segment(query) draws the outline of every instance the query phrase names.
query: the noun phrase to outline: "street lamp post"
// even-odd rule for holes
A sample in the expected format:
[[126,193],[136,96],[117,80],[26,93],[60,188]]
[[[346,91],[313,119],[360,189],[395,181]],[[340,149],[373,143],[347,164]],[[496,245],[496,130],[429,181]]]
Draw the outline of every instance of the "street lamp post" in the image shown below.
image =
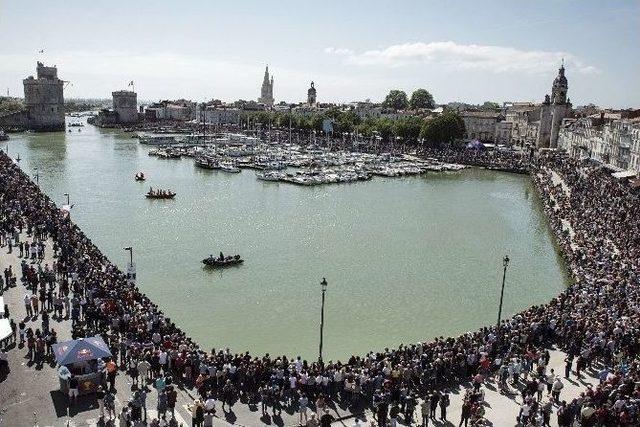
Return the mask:
[[133,265],[133,248],[131,247],[125,247],[124,250],[129,252],[130,254],[130,264]]
[[501,321],[501,317],[503,302],[504,291],[507,267],[510,261],[510,260],[507,254],[503,259],[503,274],[501,292],[499,308],[498,314],[497,325],[499,328]]
[[320,331],[319,354],[319,362],[322,366],[323,360],[323,355],[322,357],[323,349],[323,335],[324,319],[324,315],[325,295],[327,287],[327,282],[324,277],[321,283],[322,294],[321,313]]
[[136,280],[136,274],[135,267],[133,263],[133,249],[130,245],[130,247],[126,247],[122,249],[129,252],[130,256],[130,262],[127,268],[127,276],[128,280],[132,281],[132,282]]

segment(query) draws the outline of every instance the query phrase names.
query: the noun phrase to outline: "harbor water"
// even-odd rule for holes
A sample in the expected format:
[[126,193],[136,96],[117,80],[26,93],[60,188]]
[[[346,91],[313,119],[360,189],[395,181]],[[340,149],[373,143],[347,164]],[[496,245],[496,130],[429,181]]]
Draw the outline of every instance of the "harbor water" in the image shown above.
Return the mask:
[[[327,280],[324,351],[325,361],[440,336],[457,334],[496,322],[502,275],[502,258],[506,253],[512,259],[507,271],[503,315],[508,316],[533,304],[546,302],[568,285],[563,265],[557,254],[534,188],[526,176],[473,169],[400,178],[376,178],[367,182],[309,187],[257,180],[251,169],[234,174],[195,168],[192,159],[164,160],[146,155],[150,148],[141,145],[127,133],[84,126],[69,133],[11,134],[11,140],[0,144],[33,177],[37,168],[41,188],[59,204],[67,203],[65,193],[69,193],[72,218],[110,259],[124,269],[129,255],[122,248],[132,245],[140,289],[204,348],[227,348],[255,353],[298,355],[312,359],[317,358],[322,278]],[[201,259],[220,252],[243,255],[245,264],[220,271],[204,269]],[[144,194],[150,187],[175,190],[175,200],[146,200]],[[144,171],[148,181],[143,183],[133,180],[137,171]]]

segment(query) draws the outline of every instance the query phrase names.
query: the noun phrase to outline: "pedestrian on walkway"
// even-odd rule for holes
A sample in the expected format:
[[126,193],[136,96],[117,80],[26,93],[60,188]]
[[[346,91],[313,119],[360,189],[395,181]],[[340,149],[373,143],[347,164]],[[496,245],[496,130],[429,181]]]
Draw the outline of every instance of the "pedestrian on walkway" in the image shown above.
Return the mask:
[[157,399],[157,411],[159,416],[163,416],[166,414],[167,408],[167,395],[165,390],[162,390],[158,392]]
[[193,403],[188,405],[188,408],[192,415],[192,427],[202,427],[204,420],[204,408],[202,403],[200,399],[196,399]]
[[420,405],[422,421],[421,427],[428,427],[429,423],[429,417],[430,403],[427,396],[425,396],[421,404]]
[[26,315],[28,318],[32,318],[33,316],[33,310],[31,304],[31,297],[29,294],[25,294],[24,299],[24,300]]
[[168,410],[171,414],[173,419],[175,419],[175,408],[177,401],[177,393],[173,386],[168,386],[167,389],[167,406]]
[[467,399],[465,399],[462,406],[461,411],[461,416],[460,421],[458,427],[462,427],[463,424],[467,427],[469,419],[471,415],[471,402]]
[[129,427],[131,423],[132,419],[129,409],[127,405],[124,405],[120,414],[119,415],[119,427]]
[[438,391],[434,391],[431,395],[429,399],[430,399],[430,418],[434,420],[436,419],[436,412],[440,398],[440,395]]
[[564,360],[565,365],[564,370],[564,378],[569,379],[573,361],[573,356],[571,355],[567,355]]
[[96,391],[96,398],[98,405],[100,416],[100,418],[104,418],[104,400],[105,394],[104,390],[102,386],[98,386],[97,390]]
[[[299,392],[298,395],[299,395],[298,402],[299,421],[300,425],[305,425],[308,421],[308,414],[307,416],[308,408],[308,399],[303,393]],[[303,417],[304,419],[304,424],[303,421]]]
[[555,403],[558,404],[561,391],[564,387],[564,385],[560,378],[561,377],[556,377],[556,379],[553,384],[552,389],[552,398]]
[[104,400],[104,406],[108,416],[109,420],[112,420],[115,416],[115,397],[111,390],[107,390],[105,391]]
[[441,398],[439,403],[440,405],[440,419],[446,421],[447,419],[447,409],[450,404],[450,400],[448,392],[445,389],[445,391]]
[[107,379],[109,384],[109,388],[111,391],[115,390],[115,381],[118,371],[118,369],[115,363],[112,359],[108,359],[110,360],[107,362],[105,367],[107,375]]
[[400,408],[396,402],[394,402],[391,408],[389,413],[390,421],[390,427],[397,427],[397,419],[400,412]]

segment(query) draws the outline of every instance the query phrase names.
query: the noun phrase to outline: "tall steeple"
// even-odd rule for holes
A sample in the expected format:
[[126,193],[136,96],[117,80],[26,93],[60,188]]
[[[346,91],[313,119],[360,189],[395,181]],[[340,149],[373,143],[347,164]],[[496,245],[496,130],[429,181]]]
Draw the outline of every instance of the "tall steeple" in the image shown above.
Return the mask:
[[568,87],[568,81],[565,75],[564,60],[563,60],[559,69],[558,74],[553,81],[551,97],[547,95],[544,102],[541,106],[541,111],[537,142],[537,147],[547,147],[556,148],[560,129],[563,119],[567,117],[571,114],[571,102],[567,99]]
[[554,79],[552,87],[552,102],[555,104],[562,105],[566,103],[568,88],[568,83],[567,79],[565,75],[565,69],[562,61],[562,64],[555,79]]
[[264,77],[263,80],[263,84],[267,84],[268,85],[270,80],[269,75],[269,73],[268,64],[265,69]]
[[262,103],[268,106],[273,106],[274,102],[273,93],[273,86],[274,80],[272,75],[271,77],[269,73],[268,64],[265,69],[261,90],[261,95],[258,99],[258,102]]

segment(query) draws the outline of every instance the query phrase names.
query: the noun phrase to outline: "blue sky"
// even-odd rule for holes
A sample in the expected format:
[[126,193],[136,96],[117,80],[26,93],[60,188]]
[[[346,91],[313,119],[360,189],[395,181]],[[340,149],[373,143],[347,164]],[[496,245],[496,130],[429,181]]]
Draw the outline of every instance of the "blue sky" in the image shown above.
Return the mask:
[[266,63],[275,76],[275,100],[304,101],[310,80],[315,80],[319,101],[381,100],[390,89],[402,89],[409,92],[421,86],[431,91],[437,102],[460,101],[468,102],[529,100],[540,101],[549,90],[561,59],[565,57],[570,97],[575,105],[590,103],[613,107],[639,107],[640,93],[640,1],[569,1],[551,0],[529,1],[361,1],[349,0],[316,2],[296,1],[143,1],[139,0],[94,2],[69,0],[63,2],[0,0],[0,89],[22,95],[21,79],[34,72],[36,59],[58,66],[61,78],[72,82],[64,94],[68,97],[109,97],[112,90],[122,89],[133,79],[140,99],[178,98],[235,100],[257,98]]

